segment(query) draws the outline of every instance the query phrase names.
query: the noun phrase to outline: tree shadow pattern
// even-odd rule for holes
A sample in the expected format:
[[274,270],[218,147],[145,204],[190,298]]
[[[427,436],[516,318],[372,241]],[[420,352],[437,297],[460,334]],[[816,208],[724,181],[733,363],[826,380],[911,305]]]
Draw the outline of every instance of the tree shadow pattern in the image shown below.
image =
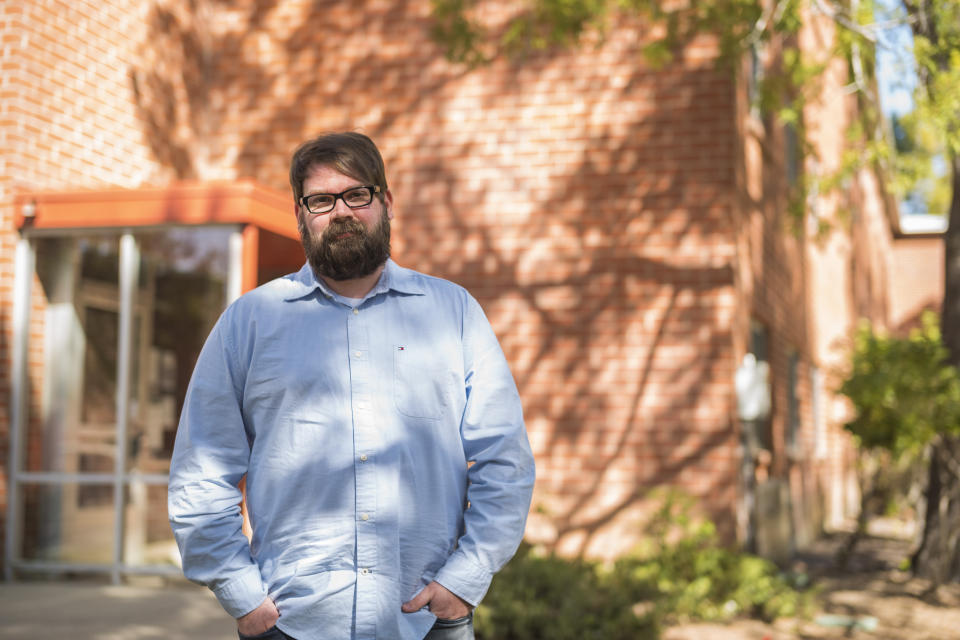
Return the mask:
[[394,226],[394,254],[399,263],[461,283],[479,299],[500,337],[520,389],[539,472],[530,536],[566,552],[595,554],[621,550],[639,530],[644,494],[657,485],[677,485],[699,496],[724,533],[731,535],[738,492],[738,432],[733,412],[734,333],[738,330],[735,231],[735,95],[729,73],[715,69],[705,44],[694,42],[671,65],[655,71],[641,61],[645,24],[625,21],[594,49],[572,52],[551,51],[475,69],[448,63],[429,38],[429,4],[413,0],[282,2],[274,0],[193,0],[152,6],[140,65],[128,74],[147,143],[172,179],[252,178],[284,192],[289,154],[299,142],[323,130],[358,129],[370,135],[383,150],[399,213]]

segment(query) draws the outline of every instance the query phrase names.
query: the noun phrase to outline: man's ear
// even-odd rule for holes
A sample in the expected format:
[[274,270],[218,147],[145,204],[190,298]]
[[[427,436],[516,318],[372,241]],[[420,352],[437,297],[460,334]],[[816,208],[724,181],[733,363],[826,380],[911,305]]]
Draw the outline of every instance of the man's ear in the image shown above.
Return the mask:
[[393,207],[393,198],[391,190],[388,188],[384,195],[384,204],[386,208],[388,219],[392,220],[394,216]]

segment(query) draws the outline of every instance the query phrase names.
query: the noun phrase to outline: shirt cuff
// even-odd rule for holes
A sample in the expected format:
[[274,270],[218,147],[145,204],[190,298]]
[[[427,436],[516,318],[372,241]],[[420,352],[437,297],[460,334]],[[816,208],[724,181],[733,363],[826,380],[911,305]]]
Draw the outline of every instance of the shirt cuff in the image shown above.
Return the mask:
[[475,607],[480,603],[489,587],[494,574],[483,568],[461,553],[455,552],[439,571],[434,579],[445,588]]
[[259,569],[256,565],[251,565],[212,591],[225,611],[234,618],[239,618],[257,608],[265,599],[267,595]]

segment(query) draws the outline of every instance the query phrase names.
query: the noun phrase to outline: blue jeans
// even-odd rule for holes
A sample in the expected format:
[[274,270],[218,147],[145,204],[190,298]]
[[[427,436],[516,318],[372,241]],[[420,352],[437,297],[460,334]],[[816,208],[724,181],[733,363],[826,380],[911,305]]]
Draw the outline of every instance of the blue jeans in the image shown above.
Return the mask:
[[[466,617],[453,620],[444,620],[438,619],[423,640],[474,640],[474,634],[472,620],[473,614],[469,613]],[[249,636],[238,633],[240,640],[295,640],[275,627],[273,627],[260,635]]]
[[285,634],[275,626],[260,634],[250,636],[238,633],[240,640],[294,640],[292,637]]
[[432,628],[425,637],[424,640],[474,640],[473,617],[472,612],[465,617],[453,620],[444,620],[438,619]]

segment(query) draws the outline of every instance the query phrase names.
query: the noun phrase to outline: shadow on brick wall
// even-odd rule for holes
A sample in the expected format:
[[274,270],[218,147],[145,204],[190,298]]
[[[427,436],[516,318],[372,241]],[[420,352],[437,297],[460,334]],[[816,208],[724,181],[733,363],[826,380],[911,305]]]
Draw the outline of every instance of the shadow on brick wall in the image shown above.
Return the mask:
[[737,474],[737,435],[732,419],[734,279],[732,239],[734,100],[729,78],[707,62],[681,59],[673,66],[653,72],[640,61],[643,25],[625,25],[594,50],[545,53],[474,69],[447,63],[429,37],[428,2],[398,1],[358,7],[346,2],[221,2],[152,7],[140,65],[129,73],[147,144],[172,178],[250,177],[285,192],[289,153],[301,141],[323,130],[362,129],[381,146],[398,206],[394,251],[401,264],[457,281],[479,298],[501,339],[520,389],[540,471],[530,534],[567,553],[603,553],[622,548],[640,528],[643,497],[654,486],[675,484],[701,497],[726,534],[732,533]]

